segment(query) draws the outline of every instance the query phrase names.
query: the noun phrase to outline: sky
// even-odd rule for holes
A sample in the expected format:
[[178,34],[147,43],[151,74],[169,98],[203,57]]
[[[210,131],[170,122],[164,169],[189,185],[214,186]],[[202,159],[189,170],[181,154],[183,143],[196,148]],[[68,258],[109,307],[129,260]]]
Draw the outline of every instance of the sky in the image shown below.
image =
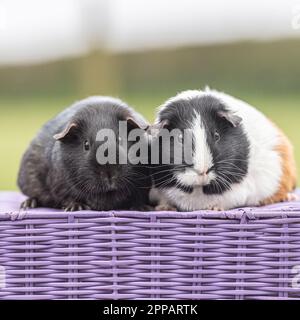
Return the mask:
[[224,42],[253,39],[263,40],[290,37],[300,37],[300,0],[186,0],[25,0],[0,0],[0,64],[9,64],[32,63],[69,56],[79,55],[97,47],[102,47],[111,51],[122,51],[145,50],[155,48]]

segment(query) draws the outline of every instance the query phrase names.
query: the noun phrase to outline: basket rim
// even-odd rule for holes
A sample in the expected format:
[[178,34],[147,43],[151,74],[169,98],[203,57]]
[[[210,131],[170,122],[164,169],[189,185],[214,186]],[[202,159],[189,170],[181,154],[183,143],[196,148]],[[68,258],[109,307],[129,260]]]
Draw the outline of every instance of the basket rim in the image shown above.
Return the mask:
[[[42,211],[38,209],[32,209],[27,211],[23,220],[30,219],[66,219],[70,220],[78,218],[82,219],[87,218],[107,219],[122,218],[132,218],[149,219],[154,218],[159,219],[164,218],[187,219],[209,219],[232,220],[240,220],[245,219],[252,220],[268,218],[276,218],[280,219],[289,218],[300,218],[300,208],[296,208],[292,206],[274,210],[266,208],[243,208],[226,211],[200,211],[186,212],[164,211],[150,211],[146,212],[140,211],[82,211],[66,212],[59,210],[52,212]],[[18,211],[4,211],[0,213],[0,220],[10,220],[12,214],[18,213]]]
[[[189,212],[163,211],[136,211],[124,210],[120,211],[116,210],[106,211],[93,211],[89,210],[83,211],[66,212],[62,210],[50,208],[42,208],[30,209],[26,211],[25,216],[23,220],[30,219],[56,219],[66,219],[70,220],[78,218],[100,218],[107,219],[122,218],[159,219],[163,218],[188,219],[212,219],[235,220],[241,220],[245,219],[250,220],[269,218],[276,218],[280,219],[287,218],[300,218],[300,202],[286,202],[260,207],[246,207],[223,211],[202,210]],[[7,220],[11,220],[11,215],[16,215],[20,212],[19,203],[26,197],[17,191],[0,191],[0,221]],[[300,195],[300,189],[298,189],[296,193]],[[1,207],[1,202],[7,204]]]

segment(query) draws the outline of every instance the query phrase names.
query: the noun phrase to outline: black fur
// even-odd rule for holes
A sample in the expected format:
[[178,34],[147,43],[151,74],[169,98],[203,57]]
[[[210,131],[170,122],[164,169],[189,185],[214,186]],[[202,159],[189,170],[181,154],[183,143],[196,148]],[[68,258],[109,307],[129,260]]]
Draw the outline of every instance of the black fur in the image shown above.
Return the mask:
[[[148,169],[144,167],[129,164],[123,165],[99,165],[96,159],[96,153],[99,143],[95,141],[98,130],[105,128],[111,128],[118,134],[118,121],[130,117],[138,121],[144,121],[141,117],[125,104],[117,100],[104,97],[93,97],[76,103],[45,124],[31,143],[23,157],[18,178],[18,184],[23,193],[29,197],[36,200],[37,205],[72,210],[84,209],[103,210],[141,208],[148,204],[148,194],[151,184]],[[53,136],[63,131],[69,123],[75,123],[76,127],[71,129],[66,137],[56,141]],[[89,140],[91,150],[84,150],[84,140]]]
[[[218,99],[210,95],[205,95],[186,100],[179,100],[171,103],[165,108],[161,110],[158,116],[158,122],[162,124],[165,123],[164,127],[170,130],[177,128],[182,130],[187,129],[191,129],[190,125],[195,117],[194,110],[201,115],[202,122],[207,134],[207,141],[212,153],[214,166],[209,170],[214,171],[217,177],[210,184],[203,186],[203,192],[208,195],[213,194],[221,194],[230,189],[232,184],[241,182],[248,171],[249,142],[245,133],[243,127],[240,123],[242,119],[231,113],[225,105]],[[182,167],[177,165],[161,166],[161,164],[153,167],[153,174],[156,186],[161,188],[175,186],[185,192],[190,193],[194,190],[192,186],[185,186],[178,183],[174,176],[173,171],[180,171],[185,169],[188,165],[184,163]],[[216,131],[220,136],[220,140],[216,142],[215,135]],[[160,150],[162,153],[165,149],[161,143]]]

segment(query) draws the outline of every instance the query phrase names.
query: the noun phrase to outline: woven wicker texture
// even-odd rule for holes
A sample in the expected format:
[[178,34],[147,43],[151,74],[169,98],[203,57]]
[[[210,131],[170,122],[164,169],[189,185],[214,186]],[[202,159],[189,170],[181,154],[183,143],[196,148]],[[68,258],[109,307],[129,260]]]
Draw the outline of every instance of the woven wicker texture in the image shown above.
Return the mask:
[[[211,212],[205,211],[188,213],[168,212],[96,212],[90,211],[66,213],[50,209],[31,209],[23,220],[11,221],[8,214],[17,211],[23,197],[16,193],[0,193],[0,267],[5,270],[6,284],[0,284],[0,299],[300,299],[300,291],[293,271],[297,271],[294,267],[300,265],[300,202],[284,203],[262,208],[251,208],[239,209],[226,212]],[[292,278],[297,285],[292,286]]]

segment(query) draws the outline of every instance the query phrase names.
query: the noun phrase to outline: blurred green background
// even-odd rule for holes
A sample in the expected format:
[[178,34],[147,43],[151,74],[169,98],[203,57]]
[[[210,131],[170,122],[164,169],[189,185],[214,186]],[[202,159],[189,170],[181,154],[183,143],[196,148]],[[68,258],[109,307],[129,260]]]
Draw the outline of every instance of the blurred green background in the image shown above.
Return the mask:
[[207,85],[245,100],[265,113],[287,133],[295,148],[298,167],[300,169],[300,136],[299,132],[300,112],[300,7],[293,6],[292,1],[268,0],[237,1],[233,0],[180,0],[150,1],[130,0],[25,0],[0,1],[0,144],[1,148],[0,167],[0,190],[15,190],[18,168],[23,153],[41,125],[73,102],[91,95],[113,95],[124,100],[146,116],[149,121],[153,121],[156,108],[168,98],[183,90],[203,88]]

